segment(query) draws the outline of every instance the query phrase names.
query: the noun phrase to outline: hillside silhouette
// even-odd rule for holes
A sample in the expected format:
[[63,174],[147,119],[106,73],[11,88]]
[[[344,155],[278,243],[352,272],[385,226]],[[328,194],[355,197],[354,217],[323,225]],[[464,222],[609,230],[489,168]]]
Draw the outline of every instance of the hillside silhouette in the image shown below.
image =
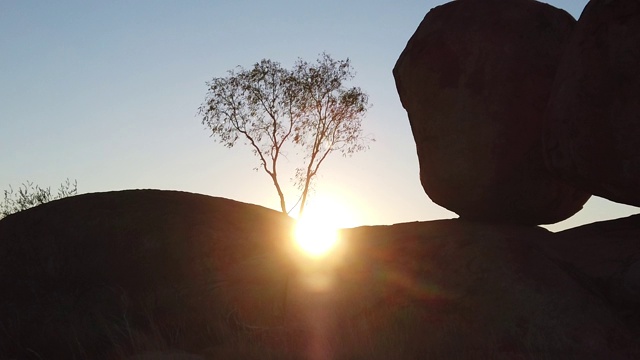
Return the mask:
[[[538,227],[481,223],[456,219],[343,229],[341,253],[315,263],[291,249],[293,220],[277,211],[226,199],[176,191],[132,190],[81,195],[58,200],[1,219],[0,225],[0,332],[1,358],[37,359],[62,358],[117,359],[167,358],[216,359],[292,359],[313,357],[342,359],[435,358],[476,358],[509,359],[520,356],[576,358],[625,358],[634,354],[637,319],[629,315],[629,307],[615,305],[620,296],[599,292],[603,273],[589,272],[597,256],[561,259],[567,247],[588,233],[597,238],[598,231],[576,230],[579,237],[570,237],[571,230],[556,235]],[[638,217],[596,226],[610,236],[637,228]],[[621,265],[608,270],[619,273],[628,268]],[[605,261],[616,257],[613,246]],[[628,244],[623,249],[628,256],[630,240],[618,242]]]

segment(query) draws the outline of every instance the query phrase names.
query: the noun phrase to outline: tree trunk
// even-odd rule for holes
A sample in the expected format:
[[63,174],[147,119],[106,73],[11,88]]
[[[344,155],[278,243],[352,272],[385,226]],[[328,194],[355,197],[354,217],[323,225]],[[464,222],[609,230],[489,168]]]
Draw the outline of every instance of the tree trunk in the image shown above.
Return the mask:
[[308,191],[309,190],[310,178],[308,174],[305,180],[305,185],[303,190],[299,213],[298,218],[301,218],[304,211],[307,199]]
[[288,214],[287,210],[286,209],[286,204],[283,192],[282,192],[281,188],[277,179],[277,175],[275,173],[270,175],[276,188],[280,201],[281,210],[284,214]]

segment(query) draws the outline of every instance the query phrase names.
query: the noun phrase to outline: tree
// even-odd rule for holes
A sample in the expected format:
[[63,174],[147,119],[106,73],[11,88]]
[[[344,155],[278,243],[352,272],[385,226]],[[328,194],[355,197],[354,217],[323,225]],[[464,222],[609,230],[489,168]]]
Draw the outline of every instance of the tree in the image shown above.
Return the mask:
[[60,185],[57,195],[52,195],[50,187],[45,188],[41,188],[37,185],[34,186],[33,183],[28,181],[18,188],[17,194],[10,185],[9,190],[4,190],[4,199],[0,206],[0,219],[14,213],[28,209],[54,200],[77,195],[77,181],[72,182],[68,179]]
[[212,136],[229,148],[233,147],[240,138],[244,139],[259,160],[259,165],[270,177],[279,196],[281,211],[288,214],[286,201],[279,178],[278,161],[287,154],[285,149],[294,149],[301,158],[302,165],[296,168],[293,180],[299,191],[299,214],[303,213],[309,193],[321,165],[330,154],[336,152],[346,156],[368,149],[369,143],[373,138],[364,134],[361,126],[368,107],[368,95],[358,87],[347,88],[344,83],[354,78],[355,74],[349,60],[335,60],[323,52],[314,64],[298,59],[291,70],[285,69],[277,62],[265,58],[249,69],[238,66],[235,70],[230,70],[227,77],[215,78],[207,82],[208,90],[205,100],[197,112],[202,116],[202,123],[212,131]]

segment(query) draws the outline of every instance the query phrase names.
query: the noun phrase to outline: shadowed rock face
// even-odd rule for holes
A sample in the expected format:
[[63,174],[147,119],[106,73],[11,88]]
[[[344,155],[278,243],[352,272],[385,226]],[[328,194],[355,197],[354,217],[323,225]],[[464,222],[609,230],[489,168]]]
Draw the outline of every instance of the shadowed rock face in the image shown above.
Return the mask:
[[399,58],[393,71],[401,101],[408,114],[419,157],[421,182],[426,192],[433,201],[465,218],[525,224],[553,223],[567,218],[581,209],[589,195],[558,180],[545,169],[541,143],[544,113],[563,46],[576,21],[566,12],[536,1],[458,0],[432,9],[425,17]]
[[[592,358],[613,359],[638,358],[632,333],[611,306],[619,297],[592,290],[600,275],[616,272],[615,267],[599,273],[581,259],[601,251],[593,244],[576,258],[555,240],[565,239],[540,228],[448,220],[343,229],[341,248],[324,261],[314,262],[290,250],[291,219],[278,212],[225,199],[171,191],[141,190],[90,194],[58,200],[2,219],[0,225],[0,358],[34,359],[83,358],[89,359],[154,358],[225,359],[296,359],[317,357],[339,359],[515,359],[520,358],[579,359]],[[579,247],[578,239],[596,235],[604,246],[609,235],[600,228],[578,233],[565,245]],[[637,233],[637,221],[614,226],[616,235]],[[625,242],[625,253],[637,252],[632,242]],[[634,271],[632,267],[626,280],[634,290]],[[603,254],[606,259],[619,259],[620,251]]]
[[[32,359],[121,359],[133,348],[156,351],[179,345],[184,352],[216,345],[232,332],[229,321],[231,309],[247,307],[235,300],[253,302],[251,293],[240,299],[230,287],[228,279],[238,265],[270,254],[280,262],[263,261],[255,276],[268,272],[270,277],[283,283],[287,263],[282,251],[290,238],[292,219],[275,211],[226,199],[173,191],[134,190],[80,195],[55,201],[0,219],[0,354],[0,358]],[[272,291],[282,293],[282,286]]]
[[541,239],[539,243],[551,257],[558,259],[567,270],[577,276],[577,281],[586,280],[585,287],[605,299],[624,322],[640,337],[640,214],[624,218],[594,223],[563,231],[550,238]]
[[549,167],[564,179],[592,193],[617,202],[640,206],[640,2],[633,0],[591,0],[584,10],[562,60],[549,104],[548,119],[548,131],[545,136],[546,157]]
[[[435,359],[465,358],[484,359],[544,358],[557,359],[580,359],[633,358],[626,353],[632,341],[627,330],[605,304],[611,300],[592,291],[591,277],[575,267],[570,272],[554,252],[539,245],[556,242],[556,235],[539,228],[489,224],[455,219],[360,228],[345,230],[345,237],[353,252],[358,254],[359,266],[350,266],[353,276],[360,276],[361,286],[377,289],[376,297],[399,308],[406,306],[418,309],[415,316],[424,324],[422,339],[407,339],[407,348],[423,346],[424,353],[433,352]],[[371,268],[384,272],[383,280],[373,281],[374,273]],[[590,247],[591,257],[596,258],[597,249]],[[379,306],[371,311],[385,312],[385,306]],[[640,250],[637,245],[627,249]]]

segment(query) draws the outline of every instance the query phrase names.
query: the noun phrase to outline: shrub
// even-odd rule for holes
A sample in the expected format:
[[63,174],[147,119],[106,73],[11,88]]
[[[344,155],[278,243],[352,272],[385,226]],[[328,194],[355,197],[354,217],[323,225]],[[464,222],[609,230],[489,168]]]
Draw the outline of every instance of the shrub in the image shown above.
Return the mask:
[[77,179],[72,184],[68,178],[60,186],[56,195],[53,195],[50,187],[42,188],[38,185],[35,185],[31,182],[27,181],[15,191],[10,185],[8,190],[4,190],[4,199],[0,204],[0,219],[14,213],[28,209],[54,200],[77,195]]

